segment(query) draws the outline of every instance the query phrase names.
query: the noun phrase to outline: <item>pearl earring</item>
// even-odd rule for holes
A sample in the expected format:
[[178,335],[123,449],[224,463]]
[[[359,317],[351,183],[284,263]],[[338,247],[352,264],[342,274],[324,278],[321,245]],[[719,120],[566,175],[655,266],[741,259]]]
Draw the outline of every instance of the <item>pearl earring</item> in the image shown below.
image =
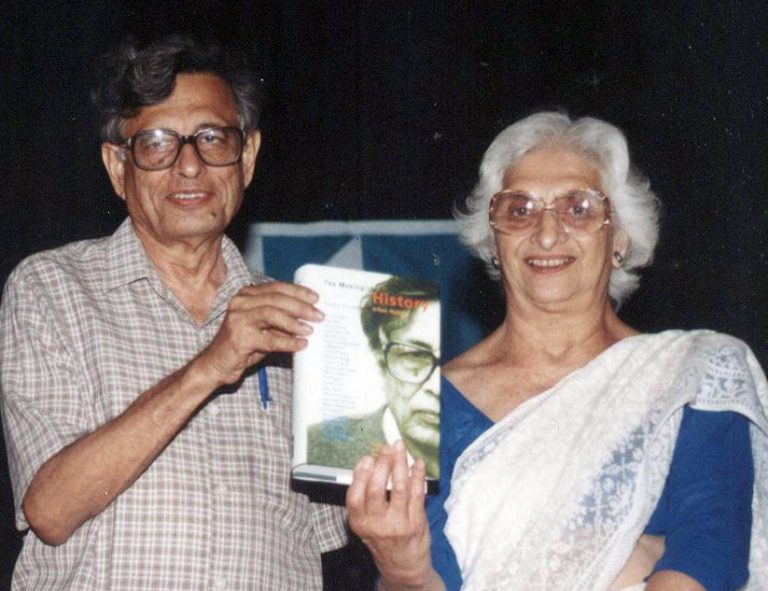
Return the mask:
[[625,260],[623,255],[618,251],[614,251],[613,255],[616,261],[619,266],[622,266]]
[[494,269],[499,269],[500,267],[499,259],[498,259],[495,255],[491,257],[491,263]]

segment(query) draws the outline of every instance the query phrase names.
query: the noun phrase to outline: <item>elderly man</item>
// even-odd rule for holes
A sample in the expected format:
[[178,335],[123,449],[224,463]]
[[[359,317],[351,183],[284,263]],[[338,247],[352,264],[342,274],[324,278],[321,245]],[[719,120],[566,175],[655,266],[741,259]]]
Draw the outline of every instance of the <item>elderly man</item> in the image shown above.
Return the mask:
[[17,527],[28,529],[14,575],[14,589],[172,590],[177,589],[321,589],[320,553],[345,543],[341,508],[316,505],[290,490],[290,375],[281,356],[304,348],[311,322],[321,320],[313,291],[250,274],[239,252],[223,233],[238,210],[252,176],[259,146],[257,84],[252,74],[223,53],[175,36],[143,47],[124,45],[109,59],[109,73],[95,97],[102,113],[102,157],[116,194],[125,201],[130,216],[111,237],[75,243],[30,257],[16,269],[6,286],[0,320],[1,407],[15,497]]

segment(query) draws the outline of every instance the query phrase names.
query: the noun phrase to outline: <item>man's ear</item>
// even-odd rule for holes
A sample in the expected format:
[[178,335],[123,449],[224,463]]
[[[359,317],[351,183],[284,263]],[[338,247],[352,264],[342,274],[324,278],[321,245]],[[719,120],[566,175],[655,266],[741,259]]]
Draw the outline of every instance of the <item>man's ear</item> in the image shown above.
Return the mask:
[[101,152],[102,160],[111,181],[114,191],[121,199],[125,200],[125,162],[127,158],[127,153],[125,148],[105,141],[101,146]]
[[252,180],[255,168],[256,159],[260,148],[261,138],[259,130],[253,130],[247,134],[241,159],[241,163],[243,171],[244,186],[248,187]]

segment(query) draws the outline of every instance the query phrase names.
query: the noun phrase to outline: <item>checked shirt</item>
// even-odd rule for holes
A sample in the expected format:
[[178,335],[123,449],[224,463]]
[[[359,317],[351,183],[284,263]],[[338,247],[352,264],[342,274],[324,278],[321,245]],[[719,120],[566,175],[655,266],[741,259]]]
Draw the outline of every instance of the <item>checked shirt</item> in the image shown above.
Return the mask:
[[[235,388],[214,397],[191,420],[137,481],[100,514],[82,525],[64,545],[51,548],[28,531],[14,572],[13,590],[151,590],[319,590],[322,586],[320,553],[343,545],[345,538],[342,508],[311,504],[305,496],[290,491],[291,399],[290,369],[271,365],[266,371],[271,401],[265,411],[260,402],[259,377],[255,370]],[[49,457],[124,411],[138,395],[189,362],[216,335],[230,299],[243,285],[267,281],[263,276],[252,276],[235,246],[225,237],[222,249],[228,272],[207,320],[199,326],[162,283],[127,219],[112,237],[79,242],[32,256],[20,264],[7,282],[0,313],[0,402],[14,494],[17,528],[28,528],[20,503],[33,476]]]

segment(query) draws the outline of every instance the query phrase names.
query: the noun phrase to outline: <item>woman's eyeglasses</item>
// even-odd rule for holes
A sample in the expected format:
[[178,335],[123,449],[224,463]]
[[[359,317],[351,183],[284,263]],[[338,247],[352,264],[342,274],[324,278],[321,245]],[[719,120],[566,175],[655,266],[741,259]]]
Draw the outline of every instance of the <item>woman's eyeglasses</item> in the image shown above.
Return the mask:
[[494,230],[507,234],[526,232],[537,225],[546,211],[552,212],[562,225],[566,232],[576,235],[587,235],[597,232],[610,223],[610,206],[608,198],[598,190],[589,188],[574,190],[555,198],[547,206],[540,197],[524,192],[504,190],[491,197],[489,212],[489,223]]

